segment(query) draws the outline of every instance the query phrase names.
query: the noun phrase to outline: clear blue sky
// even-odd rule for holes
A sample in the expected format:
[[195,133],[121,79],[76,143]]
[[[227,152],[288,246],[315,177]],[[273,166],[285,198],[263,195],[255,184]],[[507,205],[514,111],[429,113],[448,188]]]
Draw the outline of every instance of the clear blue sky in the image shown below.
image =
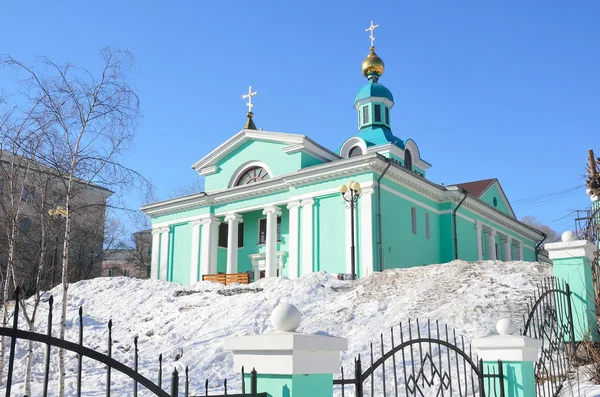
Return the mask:
[[[193,177],[191,165],[242,128],[246,110],[241,96],[251,84],[258,92],[254,109],[256,125],[266,130],[305,134],[334,151],[357,129],[353,98],[365,81],[360,72],[361,61],[368,54],[369,40],[365,29],[372,19],[381,26],[376,31],[376,50],[386,63],[386,72],[380,81],[392,91],[397,102],[392,112],[393,133],[403,139],[414,138],[424,158],[433,165],[427,176],[434,182],[448,184],[497,176],[519,216],[534,215],[559,231],[572,227],[572,216],[552,223],[572,210],[590,205],[582,187],[587,148],[600,149],[600,23],[600,1],[390,1],[386,2],[342,1],[164,1],[111,1],[3,2],[0,6],[0,50],[28,63],[37,54],[91,68],[98,62],[97,49],[104,44],[129,49],[137,56],[132,82],[140,95],[143,120],[137,133],[136,152],[127,162],[155,183],[161,196]],[[546,195],[548,202],[519,201]],[[549,194],[568,190],[564,196]]]

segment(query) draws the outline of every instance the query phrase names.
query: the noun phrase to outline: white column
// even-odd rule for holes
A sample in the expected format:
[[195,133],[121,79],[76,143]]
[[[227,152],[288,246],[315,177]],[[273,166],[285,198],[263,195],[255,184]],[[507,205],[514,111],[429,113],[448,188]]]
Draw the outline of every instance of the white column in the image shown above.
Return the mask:
[[373,273],[374,269],[373,264],[373,258],[374,254],[373,247],[373,215],[372,196],[375,190],[371,187],[363,189],[359,200],[359,214],[361,221],[361,227],[360,231],[361,235],[360,256],[361,276],[365,277]]
[[502,257],[503,261],[511,261],[512,259],[512,255],[510,241],[508,237],[507,236],[503,236],[501,237],[502,251]]
[[523,244],[521,241],[519,244],[519,260],[523,261],[524,260],[523,253]]
[[227,267],[226,274],[234,274],[238,272],[238,223],[242,220],[242,216],[236,213],[225,215],[225,219],[228,223],[228,232],[227,255]]
[[199,247],[201,220],[191,221],[192,233],[191,250],[190,273],[190,284],[196,283],[199,279],[198,269],[199,261]]
[[152,241],[151,264],[151,279],[159,279],[159,259],[160,245],[159,247],[160,241],[160,229],[152,229]]
[[301,203],[302,207],[301,232],[301,248],[302,252],[301,259],[302,260],[301,267],[302,276],[313,272],[313,212],[314,200],[312,199],[303,199]]
[[496,260],[496,253],[495,244],[496,232],[492,230],[492,231],[485,231],[487,250],[488,255],[487,259],[490,260]]
[[482,235],[482,224],[478,221],[477,220],[475,224],[477,236],[477,244],[478,260],[483,260],[483,256]]
[[201,250],[201,270],[200,281],[202,275],[217,273],[217,255],[218,233],[218,227],[220,223],[219,219],[213,216],[203,218],[201,221],[202,225],[201,231],[202,235]]
[[288,278],[298,278],[298,273],[299,233],[298,235],[299,227],[299,222],[298,215],[300,202],[296,200],[291,202],[286,206],[289,211],[289,223],[288,246]]
[[265,264],[265,277],[277,277],[277,217],[281,215],[281,210],[275,206],[269,206],[263,210],[263,214],[267,216],[266,227],[266,241]]
[[160,229],[161,236],[160,251],[160,271],[159,280],[167,280],[168,261],[169,241],[169,235],[170,227],[164,227]]
[[512,246],[514,250],[513,260],[521,260],[521,257],[519,257],[519,248],[520,244],[519,240],[513,239],[511,239]]

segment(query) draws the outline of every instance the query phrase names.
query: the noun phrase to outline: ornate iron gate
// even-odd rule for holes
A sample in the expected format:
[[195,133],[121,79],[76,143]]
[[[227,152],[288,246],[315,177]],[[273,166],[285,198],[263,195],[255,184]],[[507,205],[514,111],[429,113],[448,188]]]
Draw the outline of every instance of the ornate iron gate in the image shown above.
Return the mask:
[[[380,339],[380,357],[374,361],[374,349],[371,343],[370,367],[362,373],[362,360],[360,356],[355,361],[354,378],[348,379],[344,377],[344,368],[341,369],[342,378],[333,381],[334,387],[338,384],[342,396],[351,395],[352,389],[356,397],[371,396],[416,396],[420,397],[441,396],[504,397],[504,383],[499,380],[503,378],[502,363],[484,368],[483,362],[473,358],[470,345],[465,343],[463,337],[457,337],[455,330],[451,330],[445,325],[441,327],[439,323],[412,322],[408,320],[408,332],[404,331],[403,323],[399,324],[399,331],[395,335],[393,326],[390,332],[391,349],[385,353],[384,334]],[[395,345],[399,335],[399,344]]]
[[571,361],[575,346],[575,339],[571,301],[571,292],[568,283],[549,277],[538,285],[528,309],[528,314],[524,319],[525,326],[522,335],[543,340],[540,357],[535,364],[536,386],[536,395],[546,397],[557,396],[562,388],[571,365]]
[[[69,342],[52,336],[52,317],[53,297],[49,299],[48,326],[46,335],[18,329],[19,311],[19,292],[18,288],[15,292],[15,305],[13,315],[13,324],[12,328],[0,327],[0,337],[11,337],[9,351],[7,376],[5,389],[7,397],[11,397],[13,378],[16,344],[18,339],[46,344],[43,397],[48,395],[51,347],[56,347],[76,353],[78,362],[77,371],[77,396],[81,396],[82,390],[82,362],[85,357],[106,365],[106,397],[111,396],[111,375],[113,369],[118,371],[129,377],[132,381],[132,388],[133,396],[137,397],[139,385],[150,391],[153,395],[161,397],[177,397],[179,393],[179,374],[176,369],[172,372],[171,377],[170,394],[162,388],[163,363],[161,354],[158,361],[159,367],[157,384],[138,373],[138,338],[134,337],[134,368],[129,367],[112,358],[112,319],[108,324],[108,335],[107,350],[108,354],[104,354],[83,346],[83,309],[79,308],[79,338],[78,343]],[[209,395],[207,379],[203,396],[218,397],[228,396],[233,397],[267,397],[267,393],[257,393],[257,373],[253,369],[250,375],[250,393],[236,394],[228,394],[226,379],[224,383],[224,395]],[[182,381],[184,389],[184,396],[189,397],[189,385],[188,368],[185,367],[185,377]],[[242,367],[242,390],[245,390],[245,383],[244,370]]]

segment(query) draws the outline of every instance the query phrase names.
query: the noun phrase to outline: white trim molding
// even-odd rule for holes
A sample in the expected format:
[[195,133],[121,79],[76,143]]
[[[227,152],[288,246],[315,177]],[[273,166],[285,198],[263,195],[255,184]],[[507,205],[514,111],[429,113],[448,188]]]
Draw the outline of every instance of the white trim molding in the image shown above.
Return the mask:
[[247,141],[254,140],[274,142],[291,145],[305,145],[300,150],[314,157],[327,161],[332,161],[340,158],[336,154],[314,143],[304,135],[265,131],[249,130],[244,129],[216,148],[203,158],[195,163],[192,168],[197,171],[201,170],[208,166],[213,166],[220,160]]
[[395,103],[388,98],[384,97],[367,97],[362,99],[355,102],[354,106],[355,110],[357,110],[362,106],[369,103],[379,102],[380,103],[384,103],[389,109],[393,108],[394,104]]
[[255,167],[260,167],[264,169],[268,174],[271,180],[275,176],[268,165],[263,162],[259,161],[248,161],[243,164],[236,169],[232,175],[228,184],[228,188],[231,188],[235,186],[239,178],[249,169]]
[[357,146],[361,148],[363,154],[367,154],[368,150],[367,146],[364,140],[361,137],[355,136],[346,140],[342,145],[339,152],[340,156],[344,158],[349,158],[349,153],[351,149]]
[[198,173],[202,176],[206,176],[214,174],[220,171],[220,167],[219,167],[215,165],[207,167],[198,170]]

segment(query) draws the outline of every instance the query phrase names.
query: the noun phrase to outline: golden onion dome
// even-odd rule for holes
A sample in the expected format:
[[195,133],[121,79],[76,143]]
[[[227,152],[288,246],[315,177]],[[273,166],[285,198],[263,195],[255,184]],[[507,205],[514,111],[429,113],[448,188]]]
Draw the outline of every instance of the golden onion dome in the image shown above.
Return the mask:
[[371,51],[362,63],[362,72],[365,77],[370,78],[375,78],[375,82],[384,72],[384,63],[382,59],[376,54],[373,47],[371,47]]

